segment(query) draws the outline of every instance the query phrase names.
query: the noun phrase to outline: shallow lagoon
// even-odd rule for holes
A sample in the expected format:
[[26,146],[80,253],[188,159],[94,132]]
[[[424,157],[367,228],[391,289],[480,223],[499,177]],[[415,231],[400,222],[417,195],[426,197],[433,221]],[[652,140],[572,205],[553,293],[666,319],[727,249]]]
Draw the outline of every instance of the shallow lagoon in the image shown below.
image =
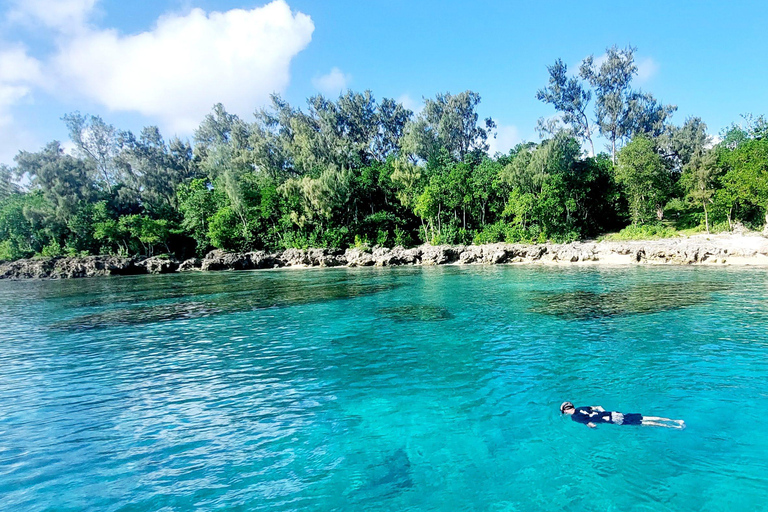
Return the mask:
[[[54,282],[0,282],[0,509],[5,510],[506,510],[760,510],[768,484],[768,423],[760,409],[768,398],[768,272],[762,269],[509,267],[486,267],[296,270],[125,277]],[[686,431],[609,426],[591,430],[560,416],[556,408],[563,400],[686,419]]]

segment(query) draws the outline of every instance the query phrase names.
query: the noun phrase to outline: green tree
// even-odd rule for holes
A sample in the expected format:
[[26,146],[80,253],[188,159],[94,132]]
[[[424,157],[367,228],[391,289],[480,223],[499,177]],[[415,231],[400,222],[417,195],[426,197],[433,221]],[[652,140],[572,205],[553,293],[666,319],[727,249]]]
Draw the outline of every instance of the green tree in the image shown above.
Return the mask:
[[3,164],[0,167],[0,200],[18,192],[19,190],[18,186],[13,179],[14,171],[10,168]]
[[120,223],[116,214],[110,210],[108,202],[104,200],[95,204],[93,210],[93,235],[94,239],[102,243],[101,251],[111,253],[115,252],[126,255],[130,253],[130,248],[129,244],[131,235],[124,225]]
[[487,118],[482,126],[478,125],[479,116],[476,111],[481,99],[478,93],[466,91],[455,95],[448,93],[436,95],[435,100],[427,99],[420,115],[405,128],[403,147],[406,151],[424,160],[436,155],[440,148],[446,149],[452,157],[460,161],[469,153],[476,150],[487,151],[488,147],[487,140],[492,131],[496,126],[492,119]]
[[56,218],[66,222],[77,210],[80,205],[92,201],[95,196],[95,190],[90,177],[89,162],[80,160],[64,153],[59,142],[53,141],[40,151],[36,153],[22,151],[15,157],[18,175],[27,177],[32,188],[41,190],[48,201],[53,205]]
[[594,145],[591,134],[591,128],[587,110],[592,94],[577,77],[567,77],[567,67],[561,59],[557,59],[553,65],[548,67],[549,79],[549,84],[537,92],[536,97],[541,101],[552,104],[556,111],[560,112],[564,123],[570,127],[576,137],[589,143],[592,155],[595,154]]
[[681,183],[686,193],[686,197],[691,201],[701,206],[704,213],[706,232],[710,233],[709,222],[709,212],[707,206],[712,203],[717,187],[717,181],[720,170],[718,163],[717,153],[713,151],[704,153],[698,152],[694,154],[684,168]]
[[161,244],[169,253],[168,241],[170,236],[169,221],[165,219],[154,219],[146,215],[127,215],[119,218],[118,227],[122,232],[126,233],[133,239],[138,241],[141,245],[144,255],[153,256],[156,247]]
[[177,139],[172,141],[172,148],[165,143],[157,126],[144,127],[138,139],[130,132],[124,132],[121,136],[120,153],[117,158],[117,165],[121,167],[125,187],[120,191],[121,195],[128,196],[128,200],[140,205],[145,210],[159,217],[172,217],[178,209],[178,197],[177,188],[195,176],[195,167],[191,162],[191,147]]
[[501,200],[502,190],[500,179],[503,168],[504,167],[500,161],[489,158],[484,158],[480,164],[473,169],[468,181],[471,195],[473,210],[475,216],[479,217],[479,226],[485,226],[489,217],[498,215],[503,210],[503,201]]
[[113,192],[113,188],[120,179],[115,160],[119,150],[118,145],[119,132],[111,125],[105,123],[101,117],[84,115],[75,112],[65,115],[62,119],[68,128],[71,141],[75,144],[76,155],[90,163],[89,169],[93,171],[91,175],[94,183],[111,193]]
[[751,210],[757,215],[763,217],[762,221],[768,226],[768,138],[755,138],[745,141],[724,155],[727,170],[722,179],[723,186],[739,206],[747,213]]
[[655,216],[660,221],[663,215],[663,206],[671,191],[671,178],[662,158],[658,153],[656,146],[652,140],[644,136],[637,136],[619,152],[616,173],[616,179],[623,189],[628,199],[633,224],[648,222]]
[[212,243],[209,237],[209,228],[210,220],[216,212],[219,206],[217,203],[216,194],[207,179],[197,178],[188,183],[180,185],[178,192],[179,206],[182,217],[181,227],[196,241],[197,252],[201,255],[208,250]]
[[13,260],[28,257],[40,252],[54,239],[57,229],[56,223],[46,222],[52,215],[52,207],[41,191],[37,190],[30,193],[13,193],[0,201],[0,260]]
[[666,127],[665,132],[660,136],[658,141],[662,155],[671,162],[673,169],[680,172],[689,164],[694,157],[703,155],[711,142],[711,138],[707,133],[707,126],[699,117],[689,117],[681,127],[673,126]]
[[676,110],[676,106],[659,104],[652,95],[631,89],[632,78],[637,74],[637,67],[634,62],[634,54],[637,48],[629,47],[622,49],[614,46],[607,49],[605,59],[598,65],[593,56],[586,57],[580,67],[580,76],[594,88],[596,122],[601,134],[609,140],[612,158],[615,165],[617,153],[621,143],[637,134],[645,134],[652,137],[660,134],[663,130],[666,119]]

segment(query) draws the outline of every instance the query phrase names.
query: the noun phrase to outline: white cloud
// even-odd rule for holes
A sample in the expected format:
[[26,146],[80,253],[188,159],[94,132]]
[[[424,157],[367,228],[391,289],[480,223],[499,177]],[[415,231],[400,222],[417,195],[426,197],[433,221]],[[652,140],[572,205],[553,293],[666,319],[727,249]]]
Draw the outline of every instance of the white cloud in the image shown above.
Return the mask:
[[716,135],[710,135],[709,138],[708,142],[704,144],[704,148],[709,150],[710,149],[714,148],[716,145],[720,144],[723,140],[722,136]]
[[328,73],[312,79],[313,86],[322,93],[327,96],[336,96],[343,92],[347,89],[352,77],[348,74],[344,74],[339,68],[335,67]]
[[31,100],[32,88],[42,82],[41,63],[28,55],[26,49],[20,46],[16,46],[5,50],[0,50],[0,163],[10,163],[20,147],[24,147],[29,144],[31,137],[26,131],[19,128],[12,112],[12,108],[21,102]]
[[180,133],[190,133],[215,103],[221,102],[232,112],[248,117],[258,105],[265,103],[271,93],[284,91],[290,80],[290,65],[292,58],[310,42],[314,26],[309,16],[299,13],[293,14],[284,0],[276,0],[266,6],[249,10],[236,9],[225,12],[206,13],[200,9],[194,9],[185,15],[167,15],[160,18],[153,30],[125,37],[114,30],[85,30],[63,43],[53,60],[64,87],[116,111],[132,111],[159,118],[167,128]]
[[518,128],[512,125],[505,125],[499,124],[496,130],[496,137],[488,139],[489,147],[489,154],[494,156],[497,152],[505,154],[517,144],[522,141]]
[[395,100],[406,108],[417,114],[423,109],[423,101],[415,100],[408,94],[403,94]]
[[9,114],[0,113],[0,164],[12,165],[14,158],[21,149],[32,149],[39,144],[36,137],[26,129],[20,129],[16,120]]
[[39,83],[42,79],[41,65],[38,60],[28,55],[26,49],[22,46],[16,46],[14,47],[0,51],[0,83],[34,84]]
[[659,69],[659,66],[653,58],[648,57],[637,63],[637,81],[642,84],[646,83],[656,75]]
[[34,25],[42,23],[46,27],[67,33],[79,31],[85,26],[86,22],[98,0],[15,0],[8,15],[10,21],[19,22]]

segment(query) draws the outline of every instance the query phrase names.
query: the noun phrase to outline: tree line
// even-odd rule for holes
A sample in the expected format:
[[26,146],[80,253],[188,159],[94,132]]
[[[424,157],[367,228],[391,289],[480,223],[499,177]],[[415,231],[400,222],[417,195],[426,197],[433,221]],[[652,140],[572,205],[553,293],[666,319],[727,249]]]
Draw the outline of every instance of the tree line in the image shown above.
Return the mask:
[[[13,167],[0,166],[0,259],[9,260],[33,256],[104,254],[141,255],[170,254],[184,258],[216,248],[237,251],[289,248],[471,243],[567,241],[588,238],[630,226],[633,230],[660,225],[713,230],[729,230],[738,222],[757,229],[768,222],[768,123],[764,117],[745,116],[741,124],[728,127],[715,142],[701,119],[693,116],[678,126],[670,121],[676,109],[633,87],[635,49],[611,47],[602,59],[586,58],[574,73],[560,60],[548,67],[549,80],[535,96],[553,107],[554,115],[537,123],[542,142],[521,143],[505,154],[487,154],[496,123],[478,116],[479,95],[471,91],[425,99],[422,111],[415,113],[393,99],[376,100],[371,92],[347,92],[334,99],[312,96],[303,109],[294,107],[277,95],[248,122],[216,105],[194,133],[193,141],[165,140],[156,126],[145,127],[138,136],[105,123],[100,117],[75,113],[63,116],[74,150],[69,154],[57,140],[36,152],[20,151]],[[599,142],[607,140],[606,151],[596,152]]]

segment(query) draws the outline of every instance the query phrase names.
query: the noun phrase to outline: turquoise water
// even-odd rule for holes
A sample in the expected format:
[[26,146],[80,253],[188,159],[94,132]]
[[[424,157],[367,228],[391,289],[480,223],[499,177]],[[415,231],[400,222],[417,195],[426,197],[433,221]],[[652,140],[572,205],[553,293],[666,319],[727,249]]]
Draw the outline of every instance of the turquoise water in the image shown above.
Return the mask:
[[[768,391],[768,271],[760,269],[646,268],[437,267],[427,268],[301,270],[124,277],[54,282],[0,282],[0,510],[148,510],[455,510],[500,511],[545,510],[768,510],[768,422],[764,412]],[[566,398],[580,405],[686,419],[687,430],[605,425],[591,430],[559,415],[558,406]]]

